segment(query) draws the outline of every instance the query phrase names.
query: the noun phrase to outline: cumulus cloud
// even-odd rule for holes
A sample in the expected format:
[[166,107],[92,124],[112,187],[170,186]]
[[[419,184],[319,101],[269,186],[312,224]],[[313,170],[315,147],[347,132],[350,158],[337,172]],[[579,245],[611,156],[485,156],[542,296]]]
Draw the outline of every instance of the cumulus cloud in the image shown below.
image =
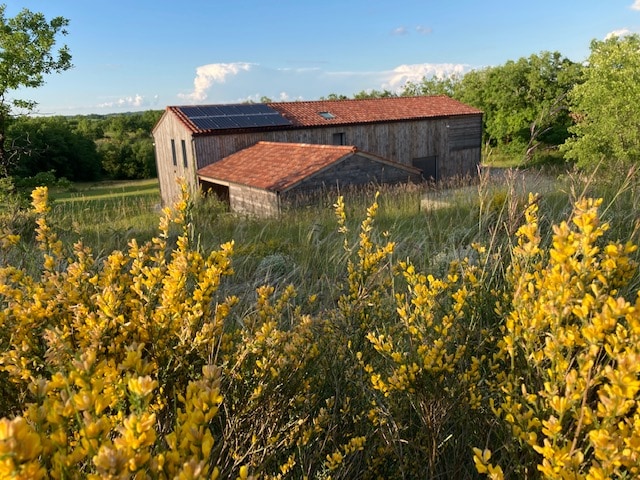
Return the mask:
[[[351,96],[359,92],[375,90],[389,90],[398,94],[408,82],[419,82],[425,77],[444,77],[456,74],[462,74],[470,69],[469,65],[446,63],[404,64],[385,70],[376,70],[364,71],[350,70],[334,71],[316,67],[304,68],[291,68],[271,67],[262,65],[234,63],[234,68],[215,68],[208,71],[208,83],[204,82],[192,94],[179,96],[195,103],[204,99],[211,103],[224,103],[259,102],[265,97],[275,101],[315,100],[333,94]],[[194,94],[201,91],[201,95]]]
[[154,96],[151,101],[145,98],[145,97],[139,94],[134,95],[121,97],[116,99],[101,103],[96,106],[99,108],[118,108],[122,109],[127,108],[137,108],[148,107],[157,104],[158,96]]
[[419,82],[425,77],[433,77],[444,78],[448,76],[463,74],[470,66],[463,64],[453,64],[449,63],[437,64],[426,63],[422,64],[401,65],[388,72],[385,73],[386,79],[383,84],[383,88],[395,91],[399,90],[408,82]]
[[631,6],[630,8],[633,10],[640,10],[640,0],[634,0],[634,2]]
[[421,34],[422,35],[428,35],[432,33],[432,29],[430,27],[426,27],[421,25],[418,25],[416,28],[417,33]]
[[615,30],[609,33],[605,36],[605,40],[607,40],[613,37],[623,37],[632,33],[631,32],[630,30],[626,28],[622,28],[622,29]]
[[179,94],[179,97],[194,102],[202,101],[208,98],[208,91],[214,83],[220,84],[225,83],[229,77],[238,75],[241,71],[250,71],[254,64],[243,62],[236,62],[234,63],[219,63],[209,64],[201,66],[196,69],[196,76],[194,80],[194,91],[188,94]]

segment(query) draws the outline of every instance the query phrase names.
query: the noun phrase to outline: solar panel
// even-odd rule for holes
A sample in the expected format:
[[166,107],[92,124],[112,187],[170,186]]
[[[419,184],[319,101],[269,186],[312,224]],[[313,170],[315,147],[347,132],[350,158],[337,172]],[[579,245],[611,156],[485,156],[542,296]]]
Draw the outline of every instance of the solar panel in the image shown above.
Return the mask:
[[182,111],[197,128],[204,130],[263,127],[272,126],[286,126],[292,123],[284,117],[277,111],[265,104],[237,104],[235,105],[223,105],[189,106],[181,107]]

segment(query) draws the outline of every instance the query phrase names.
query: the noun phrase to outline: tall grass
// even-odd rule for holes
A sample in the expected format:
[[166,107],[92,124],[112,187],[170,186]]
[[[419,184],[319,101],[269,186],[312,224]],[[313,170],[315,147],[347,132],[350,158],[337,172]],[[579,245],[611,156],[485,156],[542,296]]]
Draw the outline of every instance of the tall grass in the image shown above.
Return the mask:
[[[152,240],[144,244],[115,233],[102,222],[58,235],[47,220],[73,225],[81,220],[114,221],[118,216],[100,198],[82,208],[48,211],[45,190],[35,191],[36,237],[19,245],[3,231],[4,252],[39,249],[40,265],[19,269],[1,257],[0,273],[3,277],[1,415],[22,414],[0,422],[4,432],[0,447],[10,454],[5,471],[112,474],[125,471],[173,477],[187,470],[230,478],[314,478],[478,478],[478,472],[506,478],[541,478],[541,467],[560,471],[568,451],[572,479],[593,466],[637,474],[637,448],[624,448],[639,432],[613,438],[621,424],[637,426],[638,404],[620,403],[614,388],[640,402],[637,367],[640,310],[616,296],[637,297],[637,250],[625,241],[637,235],[638,180],[634,171],[603,184],[575,173],[554,177],[521,171],[483,172],[477,181],[435,186],[371,187],[318,198],[315,204],[285,212],[280,218],[262,219],[232,215],[213,198],[179,202],[175,213],[165,212]],[[80,243],[68,243],[90,235],[94,252],[122,242],[121,250],[96,258]],[[121,214],[152,214],[118,201],[110,205]],[[582,198],[600,192],[601,203]],[[145,236],[144,226],[137,222],[137,237]],[[596,416],[607,429],[594,430]],[[590,424],[581,420],[588,408]],[[625,404],[623,413],[610,409]]]
[[[375,185],[320,193],[306,206],[288,209],[278,218],[264,219],[230,213],[225,206],[213,198],[196,199],[192,212],[195,234],[201,249],[211,250],[230,240],[235,241],[233,291],[252,289],[261,284],[285,285],[293,282],[304,292],[312,293],[329,302],[335,301],[335,291],[346,255],[342,248],[333,206],[338,194],[344,195],[347,218],[358,218],[379,191],[378,227],[396,242],[395,258],[412,260],[423,271],[441,271],[452,258],[466,255],[473,242],[504,243],[522,221],[523,208],[529,191],[539,193],[543,222],[553,223],[569,212],[573,200],[584,195],[602,195],[605,199],[605,213],[613,228],[620,229],[619,238],[637,234],[638,184],[636,171],[618,177],[619,182],[596,183],[594,179],[572,171],[561,175],[533,169],[521,170],[487,167],[474,179],[455,179],[437,184],[386,186]],[[106,253],[121,248],[132,238],[146,240],[155,233],[160,203],[157,182],[146,182],[99,185],[83,185],[70,192],[52,192],[52,217],[67,243],[81,238],[96,251]]]
[[[223,204],[211,198],[197,199],[192,210],[195,232],[201,249],[210,250],[229,240],[236,241],[234,263],[236,288],[253,288],[260,283],[295,284],[330,301],[344,256],[333,207],[338,194],[344,195],[347,218],[357,218],[370,204],[376,193],[380,192],[377,222],[381,231],[387,231],[396,244],[395,258],[409,258],[422,270],[440,269],[452,258],[465,254],[473,242],[501,243],[521,224],[524,205],[529,192],[540,193],[542,221],[550,224],[562,218],[570,211],[572,202],[582,196],[602,196],[605,200],[604,214],[620,238],[637,237],[638,229],[639,191],[637,171],[609,176],[607,182],[572,171],[563,174],[545,169],[520,170],[486,167],[476,179],[456,179],[436,184],[389,186],[376,185],[320,193],[306,206],[286,210],[280,217],[263,219],[230,213]],[[52,218],[64,241],[71,243],[80,237],[96,251],[106,253],[121,248],[132,238],[146,240],[155,233],[160,203],[157,181],[78,185],[73,191],[52,191]],[[20,228],[27,237],[32,228]]]

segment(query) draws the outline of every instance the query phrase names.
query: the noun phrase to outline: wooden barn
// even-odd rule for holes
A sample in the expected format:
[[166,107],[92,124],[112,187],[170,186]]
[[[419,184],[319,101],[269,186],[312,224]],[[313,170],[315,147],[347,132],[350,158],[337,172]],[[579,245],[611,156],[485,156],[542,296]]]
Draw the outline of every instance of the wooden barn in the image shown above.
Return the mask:
[[[172,203],[179,195],[178,178],[183,178],[194,192],[201,187],[202,180],[199,173],[202,169],[261,141],[300,144],[354,146],[359,151],[396,163],[420,169],[424,178],[438,179],[459,175],[476,175],[481,156],[482,112],[445,96],[422,96],[354,100],[309,101],[255,104],[188,106],[168,106],[153,131],[158,175],[163,203]],[[268,165],[261,163],[253,168],[268,169]]]
[[301,204],[310,193],[323,189],[349,185],[388,184],[419,181],[422,173],[419,169],[387,160],[350,146],[271,142],[261,141],[197,171],[203,190],[212,191],[228,202],[232,211],[263,216],[279,214],[283,205]]

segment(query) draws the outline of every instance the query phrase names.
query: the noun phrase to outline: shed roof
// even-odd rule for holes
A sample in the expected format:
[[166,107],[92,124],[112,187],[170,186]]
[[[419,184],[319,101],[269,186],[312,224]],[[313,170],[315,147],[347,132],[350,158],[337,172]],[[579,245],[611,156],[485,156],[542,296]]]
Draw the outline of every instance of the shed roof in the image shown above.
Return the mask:
[[188,106],[168,106],[166,112],[173,112],[192,133],[201,135],[227,133],[231,131],[261,129],[283,129],[337,125],[345,125],[421,119],[465,115],[480,115],[482,111],[446,96],[393,97],[369,99],[326,100],[252,104]]
[[372,154],[360,151],[355,146],[340,146],[313,144],[272,142],[261,141],[252,146],[232,154],[219,161],[204,167],[198,171],[198,176],[205,180],[239,184],[277,192],[286,191],[305,179],[324,170],[329,167],[356,154],[364,156],[378,162],[385,163],[396,168],[404,169],[413,174],[421,174],[418,169],[387,160]]

